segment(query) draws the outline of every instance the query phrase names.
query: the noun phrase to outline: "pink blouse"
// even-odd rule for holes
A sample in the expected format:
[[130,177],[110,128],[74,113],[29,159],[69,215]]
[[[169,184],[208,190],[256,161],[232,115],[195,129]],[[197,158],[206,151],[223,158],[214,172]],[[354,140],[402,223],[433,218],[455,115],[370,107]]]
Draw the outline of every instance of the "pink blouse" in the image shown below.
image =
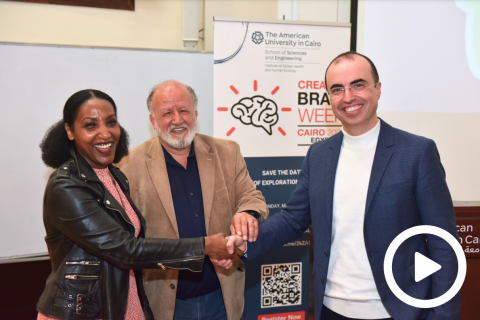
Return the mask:
[[[120,205],[124,206],[125,211],[133,225],[135,229],[135,237],[138,237],[141,228],[141,224],[139,219],[117,182],[114,182],[118,185],[116,188],[112,181],[113,177],[111,177],[108,168],[102,169],[97,169],[93,168],[98,177],[106,187],[107,189],[114,197]],[[125,320],[145,320],[145,318],[138,294],[136,281],[133,270],[130,270],[129,277],[129,288],[126,312],[125,315]],[[52,318],[42,315],[39,311],[37,320],[58,320],[60,319]]]

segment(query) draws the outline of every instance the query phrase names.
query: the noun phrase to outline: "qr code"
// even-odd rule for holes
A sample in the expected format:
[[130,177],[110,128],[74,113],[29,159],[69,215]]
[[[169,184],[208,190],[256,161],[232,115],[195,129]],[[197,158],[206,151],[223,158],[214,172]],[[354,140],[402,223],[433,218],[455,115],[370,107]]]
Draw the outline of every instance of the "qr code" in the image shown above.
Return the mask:
[[301,305],[302,262],[297,262],[295,263],[276,264],[266,265],[262,265],[261,304],[261,308],[265,308]]

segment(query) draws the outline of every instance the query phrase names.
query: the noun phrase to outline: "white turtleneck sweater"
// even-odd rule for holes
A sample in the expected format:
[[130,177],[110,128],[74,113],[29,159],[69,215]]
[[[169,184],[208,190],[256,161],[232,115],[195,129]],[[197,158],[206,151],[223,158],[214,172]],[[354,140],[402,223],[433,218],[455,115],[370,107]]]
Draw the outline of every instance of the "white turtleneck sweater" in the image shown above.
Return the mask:
[[350,136],[342,129],[344,135],[337,167],[335,180],[334,193],[332,227],[332,245],[324,299],[324,305],[335,312],[349,318],[372,319],[390,318],[390,316],[383,305],[376,287],[366,251],[364,237],[364,221],[367,192],[380,129],[380,120],[377,125],[366,133],[359,136]]

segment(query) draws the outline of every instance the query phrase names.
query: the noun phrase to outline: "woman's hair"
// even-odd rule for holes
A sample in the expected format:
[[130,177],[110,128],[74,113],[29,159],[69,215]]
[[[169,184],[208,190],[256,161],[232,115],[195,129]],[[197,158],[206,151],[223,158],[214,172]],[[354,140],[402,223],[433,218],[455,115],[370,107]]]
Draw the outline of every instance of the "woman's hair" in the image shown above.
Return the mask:
[[[70,158],[70,149],[75,143],[69,139],[65,127],[66,123],[74,131],[74,123],[79,111],[81,105],[93,98],[101,99],[109,102],[113,107],[116,115],[117,111],[115,103],[111,97],[105,93],[94,89],[85,89],[77,92],[70,96],[66,102],[63,111],[63,119],[54,124],[47,130],[43,139],[40,145],[43,162],[48,166],[56,169],[63,163]],[[124,128],[120,126],[121,133],[118,145],[115,154],[114,163],[119,162],[124,156],[128,155],[129,138],[127,133]]]

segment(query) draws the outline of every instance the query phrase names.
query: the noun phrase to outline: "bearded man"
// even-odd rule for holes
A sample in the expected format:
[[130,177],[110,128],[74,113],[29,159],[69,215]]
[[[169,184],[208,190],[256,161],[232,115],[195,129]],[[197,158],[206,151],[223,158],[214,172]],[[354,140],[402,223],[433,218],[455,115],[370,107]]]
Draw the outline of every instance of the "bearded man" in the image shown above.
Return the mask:
[[[150,121],[158,136],[130,150],[128,155],[119,165],[129,179],[132,198],[147,220],[146,237],[175,239],[206,236],[221,232],[241,234],[244,240],[255,241],[258,233],[258,223],[269,215],[264,198],[251,179],[237,143],[196,133],[197,127],[197,98],[193,88],[172,80],[153,87],[147,99]],[[238,320],[243,318],[245,273],[243,263],[239,262],[228,270],[215,266],[206,258],[203,272],[196,273],[185,270],[144,270],[145,290],[156,319],[166,320],[179,319],[219,319]]]

